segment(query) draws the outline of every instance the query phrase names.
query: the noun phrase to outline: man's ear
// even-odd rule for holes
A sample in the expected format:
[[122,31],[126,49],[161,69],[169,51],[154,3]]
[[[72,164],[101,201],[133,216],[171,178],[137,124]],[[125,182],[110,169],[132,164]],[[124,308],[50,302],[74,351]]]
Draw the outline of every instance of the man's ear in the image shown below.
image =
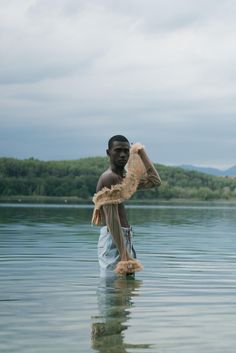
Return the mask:
[[108,148],[106,151],[108,157],[109,155],[110,157],[110,152]]

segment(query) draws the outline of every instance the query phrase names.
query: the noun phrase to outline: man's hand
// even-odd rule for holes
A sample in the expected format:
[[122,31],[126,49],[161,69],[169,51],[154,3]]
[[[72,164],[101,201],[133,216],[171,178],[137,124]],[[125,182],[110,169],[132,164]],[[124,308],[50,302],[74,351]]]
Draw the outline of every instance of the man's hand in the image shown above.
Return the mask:
[[137,155],[140,151],[144,149],[144,146],[140,143],[136,143],[132,145],[131,146],[130,151],[131,155],[133,153],[137,153]]

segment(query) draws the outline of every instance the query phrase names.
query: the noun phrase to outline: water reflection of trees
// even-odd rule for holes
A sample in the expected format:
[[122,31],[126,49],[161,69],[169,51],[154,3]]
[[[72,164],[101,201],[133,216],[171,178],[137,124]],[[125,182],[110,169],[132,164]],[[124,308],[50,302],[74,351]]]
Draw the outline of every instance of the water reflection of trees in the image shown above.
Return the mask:
[[214,219],[218,221],[219,217],[223,218],[227,218],[232,219],[231,215],[234,210],[235,213],[235,209],[231,210],[225,210],[223,206],[222,208],[218,207],[218,209],[213,206],[208,206],[208,208],[206,204],[199,204],[198,205],[190,204],[186,206],[177,206],[173,205],[157,207],[151,207],[147,206],[139,207],[128,207],[127,210],[129,221],[134,225],[143,225],[152,223],[152,224],[156,223],[166,225],[178,225],[193,224],[207,222]]
[[50,224],[61,223],[70,225],[87,224],[91,223],[92,212],[92,208],[80,206],[60,205],[38,205],[32,204],[6,205],[2,204],[0,208],[0,223],[33,223],[37,222]]
[[92,317],[92,333],[91,331],[92,348],[99,353],[128,353],[127,349],[132,348],[149,348],[149,345],[145,344],[129,344],[124,342],[124,333],[128,328],[128,322],[131,314],[130,309],[134,306],[133,297],[138,295],[138,290],[142,283],[140,280],[133,279],[113,278],[105,278],[101,280],[98,289],[98,297],[99,315]]
[[[198,205],[178,206],[173,205],[157,207],[143,206],[142,207],[132,206],[127,204],[127,211],[129,220],[132,225],[144,225],[158,223],[158,227],[160,224],[167,225],[176,225],[201,223],[211,221],[216,221],[220,218],[232,221],[232,215],[235,210],[235,205],[231,210],[229,205],[225,208],[224,206],[216,208],[213,206],[206,207],[208,205],[199,203]],[[0,224],[8,223],[19,223],[28,224],[38,222],[36,223],[58,224],[62,223],[70,226],[77,225],[90,225],[93,208],[85,205],[30,205],[32,204],[6,205],[2,204],[0,207]],[[91,227],[87,228],[91,231]]]

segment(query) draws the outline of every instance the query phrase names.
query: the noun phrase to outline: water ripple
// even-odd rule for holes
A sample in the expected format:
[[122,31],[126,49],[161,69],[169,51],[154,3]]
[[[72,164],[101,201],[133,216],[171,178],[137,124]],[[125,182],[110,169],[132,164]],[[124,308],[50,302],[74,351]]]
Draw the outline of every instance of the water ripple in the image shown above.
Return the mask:
[[0,228],[0,353],[51,353],[78,352],[85,353],[100,352],[111,353],[139,352],[166,353],[197,353],[201,350],[205,353],[234,353],[236,344],[235,334],[236,320],[236,225],[234,205],[181,207],[128,207],[128,213],[134,228],[136,250],[144,266],[144,270],[137,275],[135,280],[109,279],[99,279],[97,256],[97,242],[99,229],[90,225],[91,208],[81,207],[38,207],[1,205]]

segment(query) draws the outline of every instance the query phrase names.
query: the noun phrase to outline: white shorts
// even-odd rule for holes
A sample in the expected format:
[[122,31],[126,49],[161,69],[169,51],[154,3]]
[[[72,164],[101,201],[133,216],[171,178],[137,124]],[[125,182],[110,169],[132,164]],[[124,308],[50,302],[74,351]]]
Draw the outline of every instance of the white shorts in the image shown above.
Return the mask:
[[[100,231],[100,235],[98,243],[98,257],[100,268],[100,273],[102,277],[111,275],[115,275],[114,270],[117,264],[120,260],[120,256],[117,248],[115,244],[112,236],[110,232],[108,231],[107,226],[103,226]],[[122,227],[123,232],[124,242],[128,252],[132,258],[136,258],[136,253],[134,249],[133,242],[133,235],[132,228],[126,228]]]

